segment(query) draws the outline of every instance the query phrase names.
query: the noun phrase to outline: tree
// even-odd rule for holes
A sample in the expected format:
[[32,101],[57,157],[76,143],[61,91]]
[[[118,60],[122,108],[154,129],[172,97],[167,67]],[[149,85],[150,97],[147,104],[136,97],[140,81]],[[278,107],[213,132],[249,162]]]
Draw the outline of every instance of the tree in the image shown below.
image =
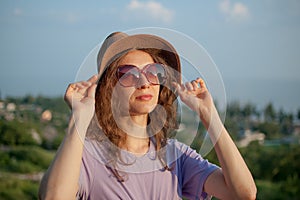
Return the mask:
[[228,117],[233,118],[238,118],[241,114],[241,110],[239,102],[235,101],[233,102],[229,104],[228,103],[227,109],[227,113]]
[[256,109],[255,105],[251,104],[252,103],[248,103],[243,107],[242,112],[243,116],[247,118],[248,118],[252,115],[256,113]]
[[35,98],[31,95],[27,94],[29,95],[27,95],[22,99],[21,103],[24,104],[33,104],[35,102]]
[[270,101],[269,105],[268,103],[264,110],[264,119],[268,122],[274,121],[276,117],[276,113],[274,109],[273,105]]
[[267,135],[265,136],[269,139],[273,139],[278,138],[280,131],[280,127],[278,123],[270,122],[263,122],[265,123],[260,123],[258,126],[258,131],[262,132],[263,133]]
[[241,112],[243,113],[241,113],[244,119],[245,123],[245,128],[246,128],[250,129],[251,127],[251,122],[250,117],[254,115],[256,115],[256,109],[255,105],[251,104],[252,103],[248,103],[242,108]]
[[22,123],[18,121],[11,121],[7,122],[3,121],[5,122],[0,123],[0,144],[7,145],[15,146],[18,145],[38,145],[38,144],[33,138],[31,134],[32,128],[33,127],[29,124]]

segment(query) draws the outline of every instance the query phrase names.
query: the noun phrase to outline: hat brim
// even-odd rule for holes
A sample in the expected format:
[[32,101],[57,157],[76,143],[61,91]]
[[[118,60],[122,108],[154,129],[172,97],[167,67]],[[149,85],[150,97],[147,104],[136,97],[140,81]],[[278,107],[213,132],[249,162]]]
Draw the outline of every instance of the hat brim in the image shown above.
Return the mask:
[[122,33],[122,37],[111,44],[106,50],[100,59],[98,54],[98,73],[100,77],[107,67],[115,60],[126,53],[132,50],[137,49],[158,49],[162,51],[162,55],[166,57],[168,65],[180,73],[181,72],[180,61],[179,57],[175,49],[169,42],[162,38],[154,35],[147,34],[143,34],[129,35]]

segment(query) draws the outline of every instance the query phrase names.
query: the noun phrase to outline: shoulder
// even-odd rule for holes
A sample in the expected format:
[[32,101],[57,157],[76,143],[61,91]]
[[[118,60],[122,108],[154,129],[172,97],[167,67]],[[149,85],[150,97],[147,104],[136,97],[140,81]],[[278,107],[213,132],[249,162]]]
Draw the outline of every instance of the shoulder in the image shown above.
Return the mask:
[[169,152],[167,152],[167,157],[173,159],[173,167],[175,163],[176,168],[176,172],[179,180],[179,184],[181,185],[183,195],[189,198],[194,199],[201,198],[208,195],[203,191],[204,184],[207,179],[209,175],[219,168],[219,167],[211,163],[206,159],[205,159],[198,153],[193,149],[187,145],[178,141],[170,138],[167,144],[167,148]]
[[189,146],[175,139],[169,139],[167,142],[167,150],[169,154],[175,154],[178,158],[182,156],[185,157],[197,157],[202,158],[200,154],[199,154],[193,149]]
[[196,169],[203,171],[202,170],[206,171],[207,170],[211,172],[219,168],[219,167],[214,164],[210,162],[206,159],[202,157],[202,156],[189,146],[185,144],[173,139],[169,139],[167,145],[167,156],[169,163],[176,161],[178,167],[182,169],[186,169],[187,171],[191,169],[195,170]]

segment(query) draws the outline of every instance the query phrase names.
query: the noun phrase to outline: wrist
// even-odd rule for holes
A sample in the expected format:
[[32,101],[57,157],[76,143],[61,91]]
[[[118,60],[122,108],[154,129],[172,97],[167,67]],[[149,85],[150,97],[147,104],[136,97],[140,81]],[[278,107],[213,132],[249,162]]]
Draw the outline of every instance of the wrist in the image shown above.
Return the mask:
[[207,131],[212,132],[212,131],[215,132],[214,130],[219,130],[224,126],[219,116],[217,109],[214,106],[212,109],[200,112],[199,112],[200,114],[199,115],[202,122]]
[[70,118],[68,132],[70,134],[78,134],[82,140],[85,138],[88,127],[90,122],[88,122],[88,120],[83,118],[81,115],[76,115],[73,113],[72,113]]

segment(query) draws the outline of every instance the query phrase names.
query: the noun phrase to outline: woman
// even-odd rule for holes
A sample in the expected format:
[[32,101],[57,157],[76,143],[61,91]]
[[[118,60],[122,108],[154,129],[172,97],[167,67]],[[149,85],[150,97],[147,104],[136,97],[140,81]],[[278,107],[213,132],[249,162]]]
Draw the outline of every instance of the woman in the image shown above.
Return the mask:
[[[256,199],[256,188],[252,176],[245,163],[221,121],[210,94],[207,89],[203,80],[199,78],[191,82],[181,84],[180,73],[181,69],[178,55],[172,45],[160,37],[143,34],[129,36],[123,33],[117,32],[108,36],[102,45],[98,55],[98,75],[92,77],[87,81],[70,84],[66,91],[65,98],[73,113],[70,120],[68,131],[50,167],[44,176],[40,186],[39,197],[44,199],[180,199],[184,197],[190,199],[203,199],[214,196],[220,199]],[[177,105],[176,94],[188,106],[197,113],[208,132],[213,143],[221,166],[213,165],[187,146],[171,138],[178,126]]]

